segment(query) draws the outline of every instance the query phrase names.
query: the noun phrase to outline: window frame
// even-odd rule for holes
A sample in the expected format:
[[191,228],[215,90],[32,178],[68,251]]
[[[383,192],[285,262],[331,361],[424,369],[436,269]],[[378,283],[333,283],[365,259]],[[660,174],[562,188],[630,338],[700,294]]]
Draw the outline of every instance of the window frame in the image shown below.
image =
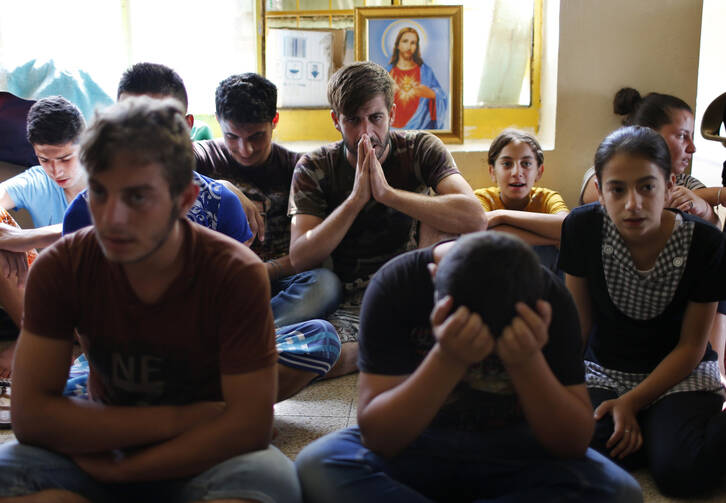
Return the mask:
[[[543,53],[542,41],[543,37],[543,0],[534,0],[533,41],[530,65],[530,104],[513,106],[463,107],[463,124],[464,142],[479,142],[492,139],[505,128],[512,127],[539,133],[541,121],[541,77]],[[340,139],[340,134],[333,126],[329,108],[312,109],[308,108],[280,108],[278,122],[275,135],[277,141],[286,142],[333,142]],[[328,16],[330,24],[333,17],[348,16],[355,20],[355,9],[349,10],[328,9],[324,10],[266,11],[265,0],[255,0],[258,25],[257,37],[258,41],[257,53],[258,71],[261,75],[265,75],[265,39],[268,28],[268,19],[275,17],[297,17],[299,25],[300,17],[321,17]],[[392,6],[402,6],[400,0],[391,0]]]

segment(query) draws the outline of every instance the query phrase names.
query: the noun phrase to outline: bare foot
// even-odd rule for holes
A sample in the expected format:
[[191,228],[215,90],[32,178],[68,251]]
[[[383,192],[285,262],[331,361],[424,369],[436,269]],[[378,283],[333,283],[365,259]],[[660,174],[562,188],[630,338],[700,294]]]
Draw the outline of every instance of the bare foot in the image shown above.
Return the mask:
[[349,342],[341,345],[341,353],[336,363],[331,369],[322,379],[326,379],[343,376],[352,373],[357,372],[358,344],[357,342]]
[[11,373],[13,357],[15,349],[17,343],[12,341],[12,344],[1,351],[0,352],[0,378],[11,378]]

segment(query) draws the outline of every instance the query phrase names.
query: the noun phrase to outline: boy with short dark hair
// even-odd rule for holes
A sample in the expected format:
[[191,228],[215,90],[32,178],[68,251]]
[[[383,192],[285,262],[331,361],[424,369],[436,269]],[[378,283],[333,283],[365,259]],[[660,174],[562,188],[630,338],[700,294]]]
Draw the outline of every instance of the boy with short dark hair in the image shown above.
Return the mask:
[[32,167],[20,174],[0,184],[0,204],[4,209],[24,208],[29,211],[36,229],[48,226],[55,226],[47,232],[48,241],[35,246],[47,245],[60,236],[60,224],[68,204],[86,185],[85,174],[78,161],[79,138],[85,127],[85,123],[80,111],[76,106],[61,96],[52,96],[37,101],[30,109],[27,120],[27,136],[41,165]]
[[[129,98],[99,113],[83,142],[81,156],[89,173],[90,204],[94,225],[63,238],[42,254],[31,269],[27,291],[24,324],[16,356],[12,408],[14,431],[20,443],[10,442],[0,447],[0,495],[5,497],[33,495],[57,502],[62,497],[100,501],[137,501],[173,498],[178,501],[229,500],[299,501],[299,487],[289,460],[269,444],[276,388],[275,349],[265,267],[250,250],[233,240],[183,218],[200,190],[192,180],[193,158],[188,127],[176,101]],[[75,331],[91,364],[90,389],[94,402],[62,397]]]
[[[20,326],[23,308],[24,283],[29,262],[14,260],[26,253],[35,254],[34,248],[44,248],[59,238],[64,213],[72,199],[86,187],[86,178],[78,158],[79,139],[86,125],[79,108],[61,96],[51,96],[38,100],[30,109],[27,118],[26,133],[40,164],[32,167],[0,184],[0,208],[4,214],[0,226],[0,242],[1,258],[7,265],[7,274],[0,275],[0,304],[16,326]],[[21,229],[5,210],[23,208],[30,213],[35,228]],[[0,378],[10,377],[14,344],[0,351]]]
[[[272,134],[278,120],[277,105],[277,89],[273,83],[258,74],[246,73],[231,76],[221,81],[215,92],[216,116],[223,133],[223,138],[194,143],[197,171],[212,177],[229,181],[235,187],[253,228],[256,222],[258,231],[251,247],[266,263],[272,291],[271,304],[276,326],[281,327],[327,317],[337,308],[342,294],[340,282],[333,272],[320,268],[297,273],[290,260],[288,253],[290,241],[290,219],[287,212],[293,169],[300,155],[272,142]],[[281,398],[294,394],[315,377],[325,375],[338,358],[340,344],[336,332],[328,322],[316,321],[324,324],[325,330],[318,330],[316,335],[303,328],[297,332],[297,342],[290,338],[279,338]],[[322,351],[326,347],[336,349]]]
[[321,502],[467,501],[509,498],[513,501],[643,501],[639,487],[631,476],[588,446],[595,425],[585,385],[578,317],[572,300],[563,284],[538,262],[536,255],[518,238],[495,232],[481,232],[401,255],[381,268],[368,285],[361,312],[358,427],[328,435],[302,450],[296,462],[306,500]]
[[212,134],[208,125],[200,121],[196,121],[193,115],[188,113],[188,96],[184,82],[178,73],[171,68],[161,64],[146,62],[139,62],[128,68],[123,74],[119,82],[117,90],[117,100],[121,100],[126,97],[146,95],[157,98],[172,97],[181,102],[185,111],[185,117],[191,131],[190,135],[192,140],[203,140],[212,138]]
[[[242,208],[233,194],[223,184],[194,172],[195,183],[200,187],[200,195],[188,213],[187,217],[200,224],[229,236],[243,243],[249,242],[253,235]],[[187,93],[181,77],[172,69],[164,65],[153,63],[137,63],[126,70],[120,80],[117,92],[117,96],[120,101],[130,97],[147,96],[154,98],[172,98],[177,100],[183,108],[187,125],[192,128],[194,121],[193,115],[187,114]],[[84,191],[72,201],[63,219],[63,234],[67,234],[92,224],[87,203],[88,193]]]

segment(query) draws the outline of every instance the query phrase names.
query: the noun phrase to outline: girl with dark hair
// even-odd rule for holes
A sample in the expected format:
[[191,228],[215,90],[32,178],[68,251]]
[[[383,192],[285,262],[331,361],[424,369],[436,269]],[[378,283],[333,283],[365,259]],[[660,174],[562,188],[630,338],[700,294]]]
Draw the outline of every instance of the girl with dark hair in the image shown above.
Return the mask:
[[514,129],[506,129],[499,134],[492,143],[488,152],[489,174],[496,185],[475,190],[475,194],[487,213],[488,228],[514,234],[533,246],[545,266],[555,271],[562,223],[569,210],[560,194],[556,191],[534,185],[542,176],[544,169],[543,151],[537,140],[532,134]]
[[592,446],[627,467],[648,466],[658,487],[666,494],[686,496],[720,484],[726,466],[720,461],[726,444],[726,415],[721,413],[724,397],[715,354],[707,342],[718,299],[724,298],[723,268],[724,238],[716,228],[680,210],[667,207],[673,191],[672,162],[667,143],[661,135],[646,127],[625,127],[610,134],[599,147],[594,160],[599,202],[574,209],[563,224],[559,266],[566,274],[566,282],[578,309],[585,346],[586,381],[597,420]]
[[[693,142],[694,128],[694,116],[691,107],[681,99],[671,95],[656,93],[650,93],[643,98],[637,90],[631,88],[622,88],[616,94],[613,101],[613,110],[618,115],[624,116],[623,124],[648,127],[660,133],[667,143],[671,158],[671,171],[675,177],[675,185],[667,205],[698,216],[715,224],[719,223],[718,218],[709,202],[699,195],[699,191],[705,188],[704,184],[686,172],[696,149]],[[591,168],[585,174],[580,195],[580,205],[597,200],[594,174]]]

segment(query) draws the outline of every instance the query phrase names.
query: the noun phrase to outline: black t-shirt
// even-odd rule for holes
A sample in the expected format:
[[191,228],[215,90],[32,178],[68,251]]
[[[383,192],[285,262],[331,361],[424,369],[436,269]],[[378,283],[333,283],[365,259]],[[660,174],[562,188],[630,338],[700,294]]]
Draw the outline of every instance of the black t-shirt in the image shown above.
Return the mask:
[[288,254],[290,235],[290,219],[287,214],[289,194],[294,168],[301,154],[290,151],[273,142],[270,156],[264,164],[253,167],[246,167],[234,160],[222,139],[193,142],[198,172],[213,178],[228,180],[240,189],[247,197],[258,205],[258,209],[265,215],[266,234],[264,243],[255,238],[250,248],[264,260],[274,259]]
[[[376,273],[366,291],[361,311],[358,367],[365,373],[388,375],[410,375],[421,363],[435,342],[429,320],[433,304],[434,289],[426,264],[433,262],[433,246],[425,249],[411,251],[391,260]],[[512,426],[525,420],[510,378],[498,357],[491,355],[481,362],[471,366],[432,422],[431,427],[461,431],[482,431],[493,428]],[[543,354],[555,376],[564,386],[583,384],[584,376],[579,321],[573,300],[563,284],[546,269],[542,268],[545,288],[543,298],[552,305],[553,315],[549,333],[549,341],[543,349]],[[482,288],[492,288],[485,279],[481,278]]]
[[[726,282],[721,271],[724,251],[723,235],[716,228],[693,216],[678,211],[685,221],[696,221],[684,271],[671,301],[661,314],[650,319],[640,320],[629,317],[617,308],[610,297],[603,268],[602,252],[603,212],[598,202],[575,208],[563,222],[559,263],[559,268],[573,276],[586,278],[591,299],[591,312],[592,326],[585,355],[586,359],[597,363],[607,368],[629,372],[650,373],[676,346],[680,338],[683,316],[689,302],[712,302],[725,297]],[[717,357],[708,345],[702,360],[713,360]]]

